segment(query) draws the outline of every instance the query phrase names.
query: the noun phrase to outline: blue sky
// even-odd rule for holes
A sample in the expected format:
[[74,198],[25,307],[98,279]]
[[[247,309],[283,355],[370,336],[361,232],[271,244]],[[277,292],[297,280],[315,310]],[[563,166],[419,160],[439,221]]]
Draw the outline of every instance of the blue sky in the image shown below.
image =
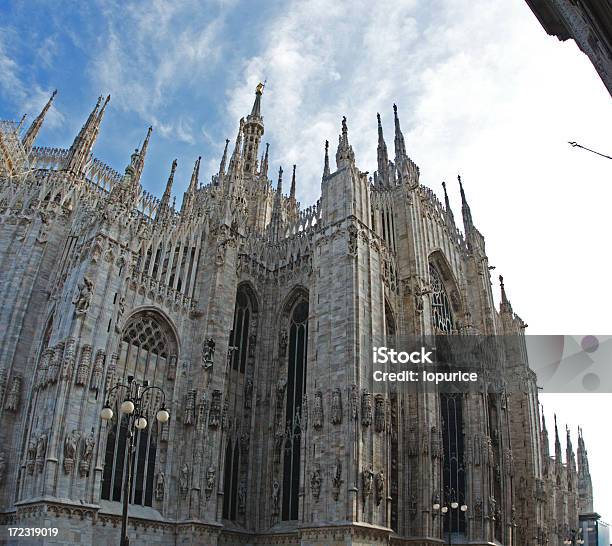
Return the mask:
[[[408,152],[421,169],[421,181],[440,194],[442,180],[447,180],[455,211],[459,211],[456,176],[460,171],[477,225],[485,236],[491,263],[503,274],[514,309],[530,324],[530,334],[608,334],[612,333],[609,247],[612,162],[567,145],[572,140],[611,155],[612,101],[592,66],[572,41],[562,42],[546,34],[524,1],[472,0],[293,0],[258,2],[248,0],[116,1],[40,1],[0,2],[0,118],[19,119],[24,112],[35,117],[53,89],[60,91],[38,143],[67,148],[101,93],[112,96],[94,154],[121,172],[151,123],[155,130],[142,181],[146,189],[160,195],[174,157],[179,161],[175,191],[179,203],[196,157],[203,155],[203,181],[207,181],[218,165],[225,138],[234,139],[239,117],[249,112],[256,82],[268,79],[262,104],[267,140],[271,145],[272,172],[297,162],[297,196],[306,207],[318,199],[325,138],[331,141],[333,154],[342,115],[348,116],[349,136],[361,170],[376,170],[376,111],[381,113],[388,148],[393,149],[392,103],[398,104]],[[550,413],[556,408],[573,429],[582,423],[592,462],[597,509],[612,521],[612,501],[605,485],[612,482],[612,471],[607,459],[612,445],[603,416],[609,412],[611,394],[595,394],[574,398],[570,396],[543,397]]]

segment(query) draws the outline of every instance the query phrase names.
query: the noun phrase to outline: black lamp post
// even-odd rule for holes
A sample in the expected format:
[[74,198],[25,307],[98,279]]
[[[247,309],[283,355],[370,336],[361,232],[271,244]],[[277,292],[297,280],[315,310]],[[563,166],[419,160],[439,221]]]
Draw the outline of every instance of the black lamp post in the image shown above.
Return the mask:
[[585,542],[582,536],[582,528],[574,529],[569,530],[565,540],[564,540],[563,544],[568,545],[576,546],[577,545],[583,545]]
[[146,393],[154,389],[160,391],[162,395],[162,401],[160,409],[156,412],[156,418],[159,423],[167,423],[171,416],[165,406],[165,392],[158,386],[149,386],[146,380],[141,384],[134,380],[134,376],[129,375],[127,379],[127,384],[118,383],[106,393],[106,401],[101,413],[101,418],[106,421],[110,421],[114,414],[110,406],[109,397],[112,392],[119,389],[124,389],[124,399],[120,406],[120,411],[127,417],[127,440],[126,444],[127,454],[127,471],[123,485],[123,504],[121,537],[120,546],[129,546],[129,538],[127,534],[128,512],[129,498],[132,486],[132,460],[134,449],[135,428],[143,431],[148,425],[148,412],[143,406],[143,400]]
[[454,489],[446,487],[443,496],[444,501],[441,505],[439,497],[435,498],[433,503],[434,517],[436,517],[438,513],[441,513],[443,518],[448,518],[448,545],[452,545],[452,521],[450,517],[452,513],[452,510],[459,510],[464,513],[468,511],[468,506],[464,503],[458,503],[458,497]]

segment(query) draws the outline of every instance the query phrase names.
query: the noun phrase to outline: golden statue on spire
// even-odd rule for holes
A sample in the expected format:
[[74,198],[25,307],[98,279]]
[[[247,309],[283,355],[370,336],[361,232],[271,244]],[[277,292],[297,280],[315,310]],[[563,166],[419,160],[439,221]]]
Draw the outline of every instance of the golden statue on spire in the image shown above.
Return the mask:
[[256,93],[258,94],[262,94],[265,87],[266,82],[264,81],[263,83],[261,82],[260,81],[256,87]]

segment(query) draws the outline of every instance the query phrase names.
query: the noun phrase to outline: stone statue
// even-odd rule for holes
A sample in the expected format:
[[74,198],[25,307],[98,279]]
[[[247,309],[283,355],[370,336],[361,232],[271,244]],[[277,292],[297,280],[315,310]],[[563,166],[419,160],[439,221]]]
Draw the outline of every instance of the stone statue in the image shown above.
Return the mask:
[[384,396],[379,394],[375,397],[374,420],[375,428],[376,432],[383,432],[385,429],[385,400]]
[[81,354],[79,365],[77,369],[75,384],[85,386],[87,382],[89,376],[89,372],[91,365],[92,349],[91,345],[84,345]]
[[82,457],[79,466],[81,477],[88,475],[95,445],[94,433],[93,428],[90,434],[86,438],[84,443]]
[[238,490],[238,512],[243,515],[246,511],[246,501],[247,489],[246,482],[243,478],[239,483]]
[[165,475],[163,471],[159,471],[156,478],[155,493],[155,497],[157,501],[163,501],[164,496],[165,484]]
[[83,278],[83,282],[78,284],[78,292],[75,296],[72,302],[75,306],[75,313],[77,316],[85,314],[88,310],[90,305],[93,292],[93,282],[85,276]]
[[279,507],[280,499],[280,487],[279,483],[275,478],[272,485],[272,515],[278,515],[280,506]]
[[39,473],[42,471],[44,464],[47,446],[47,434],[43,432],[37,441],[36,452],[36,466]]
[[174,380],[176,377],[177,360],[177,356],[175,355],[170,355],[168,360],[167,373],[166,375],[168,380]]
[[121,296],[119,299],[118,304],[115,322],[115,329],[116,333],[121,333],[121,325],[124,313],[125,313],[125,297]]
[[383,470],[380,470],[375,477],[375,501],[377,506],[380,504],[384,497],[384,493],[385,479]]
[[365,505],[367,499],[371,494],[374,474],[371,465],[370,467],[366,467],[362,469],[361,475],[362,481],[362,488],[363,504]]
[[321,475],[320,466],[316,465],[311,475],[310,484],[311,492],[313,497],[315,501],[319,501],[321,486]]
[[282,329],[280,333],[279,346],[279,356],[280,358],[284,358],[286,356],[288,343],[288,335],[286,329]]
[[362,426],[366,427],[370,426],[372,422],[372,403],[371,396],[370,392],[365,388],[362,393],[361,416]]
[[216,346],[215,342],[212,338],[208,338],[203,345],[202,352],[202,363],[205,369],[210,368],[213,364],[214,361],[215,347]]
[[408,437],[408,456],[412,458],[416,457],[418,454],[418,444],[417,433],[415,425],[411,425],[409,430]]
[[185,498],[187,494],[189,485],[189,466],[185,462],[180,471],[179,478],[179,486],[181,494]]
[[323,425],[323,407],[322,394],[320,390],[315,393],[314,401],[313,416],[312,424],[315,429],[320,429]]
[[187,426],[188,425],[194,425],[195,415],[196,389],[192,389],[187,393],[185,401],[185,405],[183,417],[183,424]]
[[253,386],[253,382],[251,378],[248,378],[245,383],[244,398],[244,405],[246,409],[251,409],[252,405]]
[[335,388],[332,393],[332,397],[331,418],[332,424],[342,424],[342,397],[340,388]]
[[12,379],[11,386],[6,396],[5,410],[15,413],[19,409],[21,393],[21,388],[22,380],[21,376],[16,375]]
[[340,458],[337,458],[334,466],[334,470],[332,480],[332,494],[335,501],[337,501],[339,497],[341,487],[343,483],[342,476],[342,462]]
[[222,410],[221,403],[222,405],[221,399],[222,393],[218,390],[214,390],[212,394],[212,399],[209,414],[209,428],[215,429],[219,427],[221,419],[221,414]]
[[214,466],[209,466],[207,470],[206,477],[206,485],[205,490],[206,498],[209,499],[214,489],[216,481],[216,470]]
[[351,418],[354,422],[358,419],[359,403],[358,390],[356,385],[352,384],[350,387],[350,401]]
[[94,362],[92,374],[90,384],[90,390],[100,391],[99,390],[102,384],[102,380],[104,369],[104,364],[105,354],[103,350],[98,350],[95,357]]
[[34,471],[34,467],[36,459],[37,449],[37,442],[33,435],[30,439],[27,450],[27,463],[26,463],[28,474],[32,475]]
[[64,469],[67,474],[70,474],[74,466],[74,462],[75,462],[78,444],[80,437],[80,432],[74,428],[71,433],[66,436],[64,443]]

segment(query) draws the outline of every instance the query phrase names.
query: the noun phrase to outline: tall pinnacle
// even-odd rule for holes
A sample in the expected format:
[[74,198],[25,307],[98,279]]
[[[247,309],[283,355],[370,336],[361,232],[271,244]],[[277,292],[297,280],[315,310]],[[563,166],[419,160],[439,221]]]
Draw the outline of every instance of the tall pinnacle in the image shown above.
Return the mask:
[[473,227],[473,224],[471,212],[469,205],[466,198],[462,183],[461,177],[459,174],[457,177],[459,184],[462,203],[462,212],[464,227],[467,236]]
[[452,221],[454,222],[454,216],[451,208],[447,190],[446,184],[443,180],[442,185],[444,193],[445,203],[445,208],[447,213]]
[[394,143],[395,145],[395,159],[396,163],[400,163],[403,158],[407,156],[406,151],[404,137],[400,127],[400,123],[397,111],[397,105],[395,104],[393,105],[394,113],[395,135]]
[[296,166],[294,163],[293,168],[292,177],[290,189],[290,199],[291,199],[295,200],[296,186]]
[[28,129],[22,140],[22,143],[26,151],[30,151],[35,140],[41,128],[44,121],[46,115],[51,106],[54,99],[57,93],[57,90],[54,90],[51,96],[47,102],[38,116],[37,116]]
[[174,159],[172,163],[171,170],[166,186],[164,193],[158,207],[156,218],[157,220],[166,218],[170,211],[170,202],[171,192],[177,165],[177,159]]
[[323,178],[324,178],[330,175],[329,156],[329,142],[327,139],[325,142],[325,146],[324,165]]
[[69,150],[64,166],[65,170],[79,176],[85,173],[86,166],[99,132],[99,128],[106,108],[110,100],[110,95],[108,95],[102,107],[100,108],[103,96],[99,97],[95,107],[89,116],[86,122],[75,139]]
[[348,139],[348,133],[347,120],[345,116],[342,117],[342,129],[336,154],[336,161],[338,169],[345,167],[349,163],[354,163],[354,153]]
[[261,168],[261,174],[265,177],[267,177],[269,162],[269,143],[266,143],[266,147],[264,156],[262,161]]
[[227,160],[227,153],[228,147],[230,140],[226,138],[224,150],[220,164],[219,171],[219,176],[224,176],[225,174],[225,168]]
[[389,162],[387,149],[383,134],[380,114],[377,112],[378,136],[377,161],[378,169],[378,180],[383,184],[390,184],[389,175]]
[[152,131],[152,126],[149,126],[146,136],[140,151],[136,150],[132,157],[132,163],[134,166],[134,170],[135,172],[133,180],[133,184],[139,183],[144,166],[144,164]]
[[556,463],[560,465],[562,462],[561,446],[559,436],[557,424],[557,420],[556,413],[554,417],[555,427],[555,451]]

